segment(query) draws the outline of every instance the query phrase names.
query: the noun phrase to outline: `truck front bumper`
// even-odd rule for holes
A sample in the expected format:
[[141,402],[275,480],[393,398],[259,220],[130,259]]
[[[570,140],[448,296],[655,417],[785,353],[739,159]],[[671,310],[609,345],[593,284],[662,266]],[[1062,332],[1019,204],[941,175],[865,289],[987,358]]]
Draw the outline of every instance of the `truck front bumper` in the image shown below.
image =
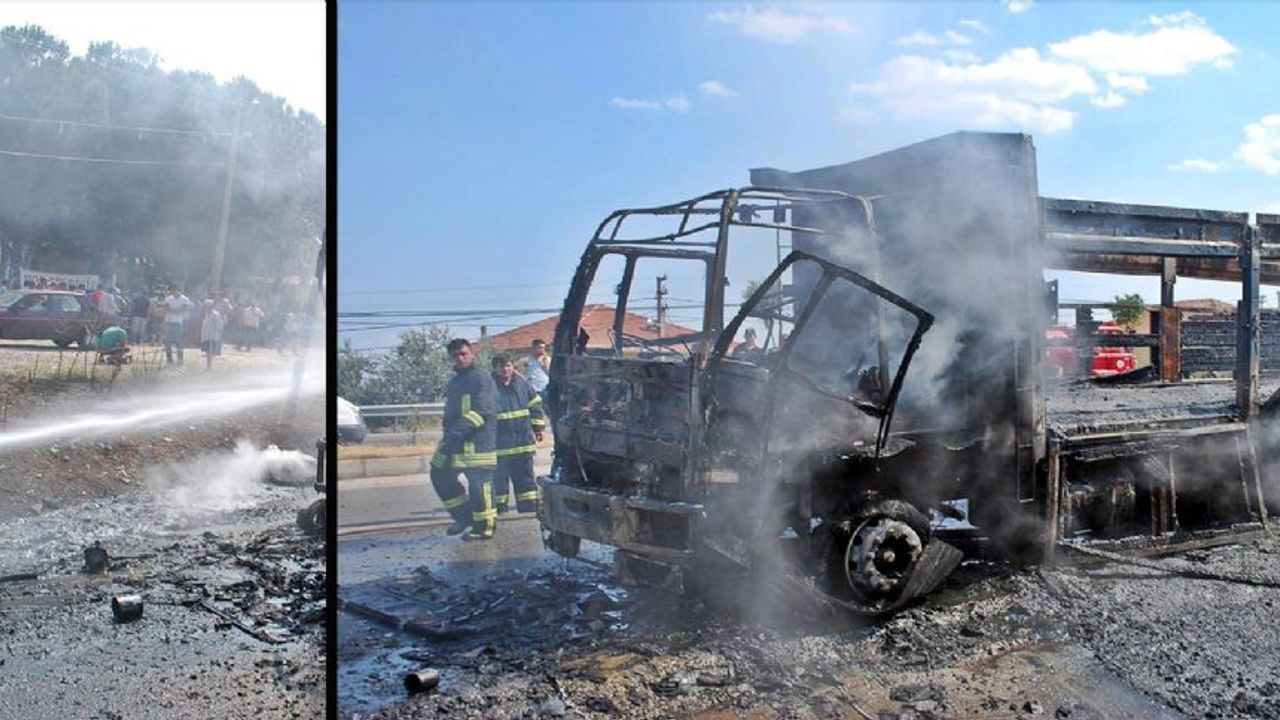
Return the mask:
[[542,499],[539,510],[539,519],[544,529],[585,539],[651,558],[676,563],[693,558],[698,526],[704,515],[702,504],[663,501],[639,497],[632,497],[568,486],[548,476],[537,477]]

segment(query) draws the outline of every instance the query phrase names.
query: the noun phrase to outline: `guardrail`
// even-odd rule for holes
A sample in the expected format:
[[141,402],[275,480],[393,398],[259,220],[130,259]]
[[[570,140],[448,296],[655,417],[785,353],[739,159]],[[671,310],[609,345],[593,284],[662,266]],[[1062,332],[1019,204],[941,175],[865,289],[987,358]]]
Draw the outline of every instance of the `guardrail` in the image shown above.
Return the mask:
[[384,405],[373,405],[359,406],[362,416],[367,419],[392,419],[416,417],[442,417],[444,409],[444,403],[423,403],[421,404]]

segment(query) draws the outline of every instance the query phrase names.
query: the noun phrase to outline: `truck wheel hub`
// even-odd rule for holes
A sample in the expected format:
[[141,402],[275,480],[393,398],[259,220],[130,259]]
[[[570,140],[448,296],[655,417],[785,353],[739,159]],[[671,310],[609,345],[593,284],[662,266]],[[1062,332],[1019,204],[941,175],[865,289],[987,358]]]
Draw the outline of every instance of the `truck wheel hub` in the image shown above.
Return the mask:
[[863,523],[851,537],[846,550],[846,577],[853,592],[864,597],[888,594],[898,589],[906,581],[910,569],[923,550],[923,543],[917,533],[906,523],[888,518],[872,518]]

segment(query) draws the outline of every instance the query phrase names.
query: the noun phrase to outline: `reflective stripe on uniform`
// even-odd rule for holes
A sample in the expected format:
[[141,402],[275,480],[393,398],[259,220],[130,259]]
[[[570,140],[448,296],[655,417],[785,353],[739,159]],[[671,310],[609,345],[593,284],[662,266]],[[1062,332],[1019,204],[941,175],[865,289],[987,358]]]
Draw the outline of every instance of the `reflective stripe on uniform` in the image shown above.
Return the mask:
[[516,410],[497,413],[495,417],[498,420],[509,420],[524,417],[528,417],[530,413],[526,407],[525,409]]
[[452,456],[452,466],[455,468],[477,468],[492,467],[496,465],[497,460],[497,456],[496,452],[461,454]]
[[480,510],[472,513],[473,522],[485,522],[496,520],[497,514],[492,498],[492,482],[483,482],[481,486]]
[[517,502],[537,500],[539,496],[539,491],[535,489],[535,490],[518,493],[516,497]]
[[496,451],[496,457],[504,457],[536,452],[536,445],[525,445],[508,448],[500,449]]
[[529,408],[533,408],[542,404],[543,401],[541,396],[535,393],[529,402],[527,406]]
[[465,493],[456,497],[442,500],[444,508],[448,510],[453,510],[465,504],[469,500]]
[[461,407],[460,411],[461,417],[467,421],[476,428],[481,428],[484,424],[484,420],[482,416],[471,409],[471,394],[463,394],[461,397]]
[[497,464],[497,454],[493,451],[479,453],[475,452],[474,442],[467,441],[463,446],[463,452],[452,456],[452,465],[456,468],[468,468],[491,467]]
[[531,424],[534,428],[542,428],[546,426],[546,422],[544,418],[538,417],[532,419]]

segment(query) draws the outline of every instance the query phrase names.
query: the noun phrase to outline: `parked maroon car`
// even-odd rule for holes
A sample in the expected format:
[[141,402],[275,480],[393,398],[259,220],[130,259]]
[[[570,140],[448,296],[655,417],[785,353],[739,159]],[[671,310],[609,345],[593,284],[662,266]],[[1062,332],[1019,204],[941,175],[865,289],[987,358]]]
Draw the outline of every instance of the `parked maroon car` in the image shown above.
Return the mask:
[[0,294],[0,340],[50,340],[60,347],[66,347],[76,342],[82,347],[89,347],[92,337],[108,324],[109,318],[91,310],[86,296],[77,292],[46,290],[14,290]]

